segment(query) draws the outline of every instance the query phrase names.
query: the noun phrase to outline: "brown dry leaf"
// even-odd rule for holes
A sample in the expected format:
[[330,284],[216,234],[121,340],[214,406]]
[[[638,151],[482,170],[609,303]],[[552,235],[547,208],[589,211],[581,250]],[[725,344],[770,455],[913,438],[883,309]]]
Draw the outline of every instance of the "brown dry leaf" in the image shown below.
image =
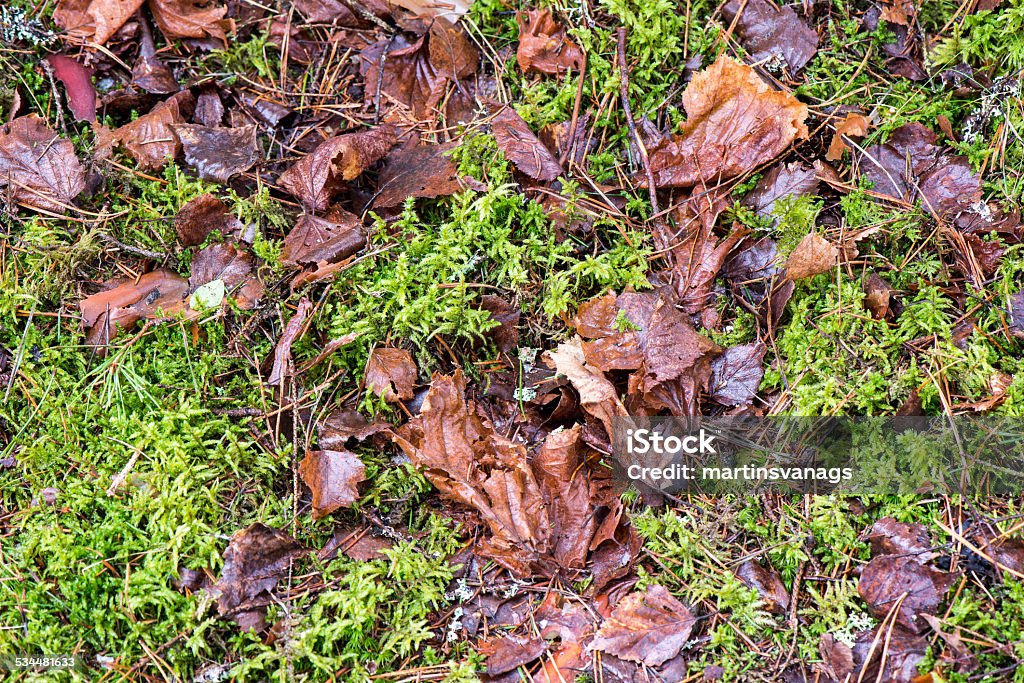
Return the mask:
[[[177,156],[181,149],[181,144],[172,124],[184,123],[188,111],[194,107],[194,99],[189,91],[185,90],[158,104],[148,113],[129,123],[111,132],[99,128],[98,139],[98,147],[102,150],[108,149],[118,143],[125,148],[142,170],[160,170],[168,160]],[[107,153],[101,150],[100,157]]]
[[46,61],[53,70],[54,76],[64,85],[69,106],[77,121],[96,121],[96,109],[97,95],[91,79],[93,70],[84,66],[77,61],[64,55],[54,54],[46,57]]
[[319,263],[331,263],[343,260],[366,246],[366,234],[357,216],[335,207],[322,218],[307,214],[300,216],[294,227],[285,237],[280,262],[291,265],[311,265]]
[[927,527],[918,523],[902,523],[891,517],[885,517],[874,523],[867,538],[870,544],[873,555],[907,555],[919,562],[927,562],[938,555],[930,550],[934,545]]
[[175,230],[182,245],[187,247],[201,244],[214,229],[224,235],[238,232],[242,225],[231,213],[227,206],[218,198],[210,194],[203,194],[191,200],[180,209],[174,220]]
[[299,474],[312,493],[313,519],[317,520],[330,514],[338,508],[351,506],[359,499],[358,484],[365,479],[365,467],[359,457],[346,450],[322,450],[320,451],[308,451],[298,467]]
[[894,608],[897,602],[902,598],[895,622],[914,633],[921,633],[927,626],[917,621],[917,615],[921,613],[935,614],[946,593],[955,580],[956,575],[938,570],[920,563],[914,557],[883,555],[874,558],[863,568],[858,584],[858,591],[867,604],[870,611],[876,618],[882,619]]
[[262,594],[272,592],[290,563],[309,552],[290,536],[281,530],[271,528],[261,523],[256,523],[234,534],[224,554],[224,565],[220,576],[214,586],[218,610],[221,615],[228,615],[242,609],[269,602],[270,598]]
[[252,125],[239,128],[210,128],[202,125],[186,124],[177,124],[172,126],[180,141],[188,164],[204,179],[225,183],[233,176],[246,171],[260,159],[260,152],[256,138],[256,126]]
[[839,251],[828,240],[815,233],[809,233],[801,241],[790,255],[787,261],[785,274],[788,279],[794,281],[802,279],[826,272],[836,266]]
[[780,60],[785,61],[790,73],[797,73],[815,56],[818,43],[818,34],[798,17],[792,7],[784,5],[777,8],[765,0],[730,0],[722,8],[723,19],[731,25],[735,21],[735,33],[752,60],[758,62]]
[[604,427],[609,437],[613,432],[614,419],[628,418],[628,412],[618,397],[618,393],[614,386],[599,369],[586,362],[579,337],[560,344],[556,350],[545,352],[544,357],[546,363],[560,374],[566,377],[580,395],[581,404],[585,411],[597,419]]
[[582,49],[568,38],[563,27],[556,22],[548,8],[518,12],[516,19],[519,29],[519,42],[517,50],[517,59],[520,69],[525,73],[533,71],[548,75],[562,75],[582,68],[584,60]]
[[203,0],[147,0],[150,10],[157,25],[169,43],[179,39],[212,39],[226,48],[228,43],[227,34],[234,31],[234,21],[226,19],[227,7]]
[[65,30],[69,36],[78,40],[91,41],[99,45],[105,44],[143,4],[145,0],[60,0],[53,14],[54,22]]
[[120,281],[109,289],[83,299],[79,304],[83,325],[87,333],[86,339],[88,344],[105,346],[117,335],[118,329],[131,329],[139,320],[151,317],[160,312],[169,315],[185,309],[189,283],[169,270],[159,269],[143,275],[136,280]]
[[865,136],[870,128],[870,121],[866,116],[856,113],[849,113],[842,121],[836,124],[835,131],[825,158],[830,161],[839,161],[845,152],[851,150],[842,137],[859,138]]
[[279,386],[286,378],[291,376],[294,370],[291,353],[291,347],[302,335],[306,328],[305,322],[313,307],[311,302],[307,297],[302,297],[299,302],[296,311],[285,327],[275,348],[273,366],[267,381],[268,386]]
[[895,290],[882,278],[872,271],[863,281],[863,289],[865,293],[864,304],[875,319],[880,320],[890,318],[892,297]]
[[387,208],[401,205],[408,198],[433,198],[455,194],[470,185],[459,176],[457,166],[448,154],[459,143],[451,142],[439,145],[412,145],[404,147],[389,156],[379,176],[378,184],[379,190],[374,199],[374,206]]
[[18,117],[0,129],[0,188],[5,188],[3,193],[17,202],[57,213],[63,214],[74,199],[85,189],[86,173],[76,156],[73,143],[60,137],[46,126],[42,119],[35,116]]
[[917,16],[917,8],[915,0],[881,0],[881,11],[880,18],[885,21],[903,26],[908,26],[912,24]]
[[391,431],[391,425],[386,422],[368,422],[364,416],[356,411],[352,410],[339,409],[326,417],[318,426],[318,441],[321,448],[327,450],[346,450],[354,442],[361,442],[379,434],[388,435]]
[[677,655],[689,639],[696,619],[689,609],[670,594],[668,590],[658,584],[650,584],[645,593],[635,592],[625,597],[602,624],[593,642],[593,649],[612,654],[628,661],[639,662],[652,667],[660,666]]
[[997,569],[1002,572],[1008,570],[1024,576],[1024,538],[1018,530],[1016,535],[999,533],[985,524],[970,537],[983,554],[998,564]]
[[411,399],[417,377],[417,369],[410,352],[404,349],[377,347],[370,354],[365,371],[364,380],[367,389],[382,397],[388,402],[394,403]]
[[443,17],[452,21],[456,21],[467,12],[472,5],[472,0],[390,0],[391,3],[408,10],[418,17],[426,18]]
[[350,133],[330,138],[323,142],[311,153],[285,171],[279,178],[279,182],[284,189],[300,200],[307,209],[314,212],[325,211],[330,200],[344,182],[353,180],[374,163],[384,157],[396,141],[395,128],[388,123],[376,128]]
[[296,10],[305,18],[308,23],[315,23],[332,24],[342,27],[358,27],[361,22],[347,5],[339,0],[295,0],[293,4]]
[[764,373],[763,360],[767,350],[766,345],[760,342],[754,342],[749,344],[731,347],[711,362],[711,377],[708,390],[709,398],[724,406],[735,407],[751,405],[756,396]]
[[768,611],[774,614],[785,614],[790,604],[790,596],[778,573],[774,569],[765,567],[753,560],[748,560],[740,565],[735,571],[736,576],[749,588],[755,591],[764,603]]
[[691,187],[702,181],[711,184],[743,174],[776,157],[797,139],[809,135],[805,123],[808,108],[787,92],[774,91],[749,67],[723,55],[707,69],[695,75],[681,97],[688,116],[680,134],[663,140],[650,150],[649,165],[656,187]]
[[818,193],[819,181],[813,169],[803,164],[795,162],[788,164],[779,164],[773,167],[757,184],[754,189],[743,199],[743,204],[751,208],[760,216],[771,216],[777,201],[787,197],[797,197]]
[[518,636],[504,636],[480,641],[476,647],[477,651],[486,658],[486,671],[488,676],[495,676],[514,671],[520,667],[536,660],[547,650],[546,641],[542,638],[536,637],[530,638]]
[[491,132],[504,155],[518,170],[531,178],[541,181],[551,181],[564,173],[561,165],[551,152],[543,145],[515,110],[505,106],[491,120]]

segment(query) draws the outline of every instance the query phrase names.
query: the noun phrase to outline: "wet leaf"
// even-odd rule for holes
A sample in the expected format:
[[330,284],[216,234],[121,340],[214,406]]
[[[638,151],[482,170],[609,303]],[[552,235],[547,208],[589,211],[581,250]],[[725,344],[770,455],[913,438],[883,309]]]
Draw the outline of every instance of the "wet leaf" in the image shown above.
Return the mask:
[[890,285],[876,273],[872,272],[863,280],[863,287],[865,294],[864,302],[865,306],[876,320],[883,320],[890,317],[892,297],[894,291]]
[[788,93],[773,91],[751,68],[723,55],[707,69],[695,75],[681,97],[688,116],[679,134],[665,139],[650,150],[649,165],[657,187],[691,187],[701,182],[714,183],[746,173],[776,157],[798,138],[807,137],[808,131],[804,124],[808,108]]
[[350,445],[361,442],[379,434],[388,435],[391,431],[391,425],[386,422],[368,422],[364,416],[356,411],[352,410],[339,409],[326,417],[318,426],[319,446],[325,450],[346,450]]
[[929,647],[929,640],[897,626],[889,630],[882,630],[878,627],[860,634],[852,650],[852,657],[854,664],[851,680],[874,681],[879,680],[891,683],[921,683],[919,677],[919,667],[927,655]]
[[778,573],[773,569],[765,567],[753,560],[748,560],[737,567],[735,574],[747,587],[755,591],[763,602],[768,611],[775,614],[784,614],[790,606],[790,596]]
[[214,586],[218,610],[221,615],[231,614],[240,608],[244,609],[253,603],[266,602],[269,598],[262,595],[273,591],[282,575],[287,569],[290,562],[303,556],[308,551],[286,533],[258,522],[234,534],[224,554],[224,565],[220,576]]
[[688,640],[696,620],[690,610],[660,585],[650,584],[645,592],[635,592],[625,597],[602,624],[593,642],[593,649],[612,654],[623,659],[654,667],[659,666],[677,655]]
[[54,10],[53,17],[55,23],[64,29],[70,37],[85,41],[92,41],[101,46],[108,41],[143,4],[145,0],[60,0]]
[[295,312],[282,332],[274,351],[272,368],[267,380],[268,386],[280,386],[285,379],[293,375],[294,370],[291,353],[291,349],[294,344],[304,333],[306,329],[306,320],[313,307],[309,299],[302,297],[299,302]]
[[203,194],[191,200],[181,207],[174,220],[175,230],[182,245],[187,247],[201,244],[214,229],[224,235],[230,234],[239,230],[243,225],[231,214],[228,208],[221,200],[210,194]]
[[227,34],[234,31],[234,22],[225,18],[228,9],[215,3],[210,3],[205,0],[148,0],[148,5],[158,27],[169,42],[180,39],[212,39],[226,48],[228,43]]
[[711,362],[711,376],[708,392],[709,398],[725,406],[736,407],[750,405],[755,398],[764,374],[763,361],[767,348],[762,342],[755,342],[749,344],[731,347]]
[[106,345],[116,336],[119,329],[131,329],[140,320],[154,316],[161,312],[168,316],[183,309],[189,289],[188,282],[169,270],[159,269],[143,275],[136,280],[116,281],[106,290],[90,296],[79,302],[83,325],[87,332],[87,342],[94,345]]
[[69,106],[77,121],[96,121],[96,109],[97,95],[91,79],[93,70],[84,66],[77,61],[64,55],[48,55],[45,60],[53,70],[54,76],[64,85]]
[[794,162],[789,164],[779,164],[773,167],[757,184],[754,189],[743,200],[743,204],[751,208],[760,216],[771,216],[778,200],[788,197],[796,197],[817,194],[819,181],[814,170],[806,165]]
[[520,68],[525,74],[532,71],[549,75],[559,75],[581,69],[584,61],[582,50],[568,38],[563,27],[556,22],[549,9],[538,9],[518,13],[516,18],[519,29],[519,42],[517,50],[517,60]]
[[506,636],[480,641],[477,645],[477,649],[486,659],[486,671],[489,676],[495,676],[512,671],[539,658],[547,649],[546,644],[543,638],[528,638],[516,636]]
[[253,265],[253,254],[233,244],[227,243],[212,244],[197,252],[193,258],[189,283],[190,291],[194,291],[205,284],[217,280],[223,281],[228,293],[238,307],[244,309],[251,309],[263,293],[263,284],[252,275]]
[[325,211],[330,200],[344,182],[353,180],[374,163],[384,157],[396,141],[394,126],[386,124],[376,128],[350,133],[330,138],[321,143],[315,150],[284,172],[279,179],[281,186],[291,194],[300,200],[307,209],[314,212]]
[[184,122],[188,112],[194,107],[194,101],[190,92],[185,90],[158,104],[148,113],[129,123],[111,132],[98,133],[98,147],[110,148],[115,144],[120,144],[137,163],[140,168],[146,170],[159,170],[166,164],[167,160],[175,158],[181,150],[181,144],[173,126]]
[[844,152],[849,151],[851,147],[843,140],[844,136],[850,138],[861,138],[866,135],[870,127],[870,121],[866,116],[856,113],[849,113],[843,120],[836,124],[835,131],[825,158],[830,161],[837,161],[842,159]]
[[49,129],[41,119],[35,116],[18,117],[0,129],[0,188],[4,188],[3,193],[18,202],[34,207],[62,214],[66,212],[66,207],[85,189],[86,173],[75,154],[74,145]]
[[349,507],[359,499],[358,484],[365,479],[365,467],[359,457],[346,450],[323,450],[321,451],[308,451],[298,467],[299,474],[312,493],[313,519],[317,520],[343,507]]
[[377,347],[370,353],[365,372],[364,379],[366,388],[392,403],[412,399],[417,376],[417,369],[410,352],[404,349]]
[[802,20],[790,6],[784,5],[777,8],[765,0],[730,0],[721,9],[724,20],[731,25],[735,22],[735,33],[752,60],[756,62],[781,59],[785,62],[791,73],[799,72],[815,55],[818,43],[818,34]]
[[559,345],[556,350],[544,352],[545,362],[560,374],[566,377],[579,394],[582,407],[603,425],[608,435],[612,434],[614,419],[628,417],[628,413],[619,398],[618,393],[614,386],[599,369],[587,363],[581,345],[581,340],[577,338]]
[[529,128],[525,121],[510,107],[503,107],[491,120],[491,132],[504,155],[519,171],[533,179],[543,181],[551,181],[563,174],[563,170],[558,161]]
[[320,23],[346,27],[356,27],[361,23],[353,12],[345,3],[338,0],[295,0],[294,5],[296,10],[305,18],[308,23]]
[[492,340],[499,351],[506,353],[511,351],[518,346],[519,336],[519,331],[518,327],[521,316],[519,307],[498,296],[492,295],[481,295],[478,300],[480,308],[489,312],[491,319],[500,324],[484,333],[486,337]]
[[459,175],[456,164],[447,154],[458,145],[454,142],[438,145],[415,145],[403,147],[389,156],[378,180],[379,191],[374,200],[374,206],[386,208],[400,205],[408,198],[431,198],[453,195],[468,186]]
[[891,517],[886,517],[874,522],[868,537],[873,555],[908,555],[923,563],[938,556],[931,550],[934,544],[927,527],[918,523],[902,523]]
[[935,614],[949,588],[956,579],[954,574],[943,572],[921,563],[912,557],[888,555],[874,557],[863,569],[858,584],[859,593],[866,603],[873,616],[882,620],[895,606],[902,597],[895,622],[914,633],[921,633],[927,626],[916,618],[919,613]]
[[225,110],[221,98],[215,90],[209,89],[201,92],[197,97],[194,120],[201,125],[212,128],[219,127],[223,119]]
[[826,239],[815,233],[809,233],[801,241],[789,256],[786,265],[786,277],[793,281],[806,278],[829,271],[836,266],[839,251]]
[[250,168],[259,160],[260,154],[256,139],[256,126],[252,125],[239,128],[210,128],[205,126],[190,124],[177,124],[172,127],[180,140],[187,162],[203,179],[225,183],[233,176],[244,172]]
[[393,4],[408,10],[418,17],[443,17],[447,19],[456,21],[467,12],[472,5],[472,0],[392,0]]
[[292,230],[286,235],[281,255],[282,263],[293,265],[337,262],[350,256],[366,246],[366,235],[359,218],[343,210],[335,208],[322,218],[307,214],[301,215]]

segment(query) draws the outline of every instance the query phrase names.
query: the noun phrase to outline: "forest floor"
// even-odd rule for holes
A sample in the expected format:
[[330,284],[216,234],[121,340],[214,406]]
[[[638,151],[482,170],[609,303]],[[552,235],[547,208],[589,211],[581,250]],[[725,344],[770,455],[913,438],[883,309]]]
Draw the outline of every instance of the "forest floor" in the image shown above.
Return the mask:
[[[1024,0],[847,1],[557,0],[526,6],[495,0],[295,0],[9,0],[0,7],[0,664],[3,680],[194,681],[615,681],[1024,682],[1024,498],[950,495],[933,472],[909,469],[889,495],[690,494],[660,499],[617,488],[607,469],[614,421],[624,416],[1024,416],[1024,106]],[[69,670],[26,670],[14,657],[75,656]]]

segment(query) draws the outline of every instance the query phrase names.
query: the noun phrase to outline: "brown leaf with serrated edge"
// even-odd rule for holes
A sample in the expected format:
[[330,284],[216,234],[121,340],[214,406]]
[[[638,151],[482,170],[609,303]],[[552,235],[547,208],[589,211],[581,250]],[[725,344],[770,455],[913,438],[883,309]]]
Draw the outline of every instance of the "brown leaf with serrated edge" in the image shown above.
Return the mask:
[[789,256],[786,265],[786,277],[794,281],[814,276],[829,271],[836,265],[839,251],[828,240],[815,233],[809,233],[801,241]]
[[815,56],[818,43],[818,34],[798,17],[792,8],[784,5],[777,8],[765,0],[730,0],[721,9],[725,21],[731,25],[735,21],[735,33],[752,61],[759,62],[780,58],[784,60],[792,74],[798,72]]
[[767,350],[767,346],[759,341],[748,344],[731,347],[711,362],[711,377],[708,390],[708,397],[724,406],[735,407],[750,405],[755,398],[764,374],[763,360]]
[[396,141],[395,128],[388,123],[376,128],[345,134],[327,139],[312,152],[285,171],[279,178],[279,182],[284,189],[301,201],[308,210],[318,212],[325,210],[332,196],[339,190],[342,183],[353,180],[374,163],[384,157]]
[[307,214],[301,215],[295,225],[285,238],[281,255],[281,263],[293,265],[340,262],[366,246],[367,238],[362,225],[357,216],[335,207],[322,218]]
[[313,519],[317,520],[330,514],[339,508],[351,506],[359,499],[358,484],[365,479],[365,466],[356,455],[346,450],[324,450],[320,451],[308,451],[298,467],[299,475],[312,492]]
[[539,637],[529,638],[510,635],[482,640],[478,643],[476,648],[479,653],[485,657],[487,676],[496,676],[513,671],[519,667],[534,661],[540,657],[547,649],[545,640]]
[[96,107],[97,97],[95,88],[92,83],[93,70],[84,66],[77,61],[64,55],[55,54],[46,56],[46,61],[53,70],[53,75],[64,85],[69,106],[77,121],[96,121]]
[[[187,114],[194,106],[194,99],[189,90],[185,90],[158,104],[148,113],[129,123],[111,132],[101,128],[97,136],[99,149],[108,148],[119,143],[137,163],[140,168],[146,170],[158,170],[166,164],[167,160],[176,157],[181,149],[181,143],[173,128],[173,124],[183,123]],[[101,151],[100,157],[106,153]]]
[[949,588],[956,579],[956,575],[940,571],[906,556],[883,555],[874,558],[863,568],[858,584],[858,590],[874,617],[882,619],[894,608],[897,602],[902,599],[896,617],[896,622],[912,632],[921,633],[927,626],[916,619],[919,613],[935,614]]
[[548,8],[519,12],[516,17],[519,30],[519,42],[517,50],[517,59],[520,69],[525,73],[533,71],[548,75],[559,75],[581,69],[584,59],[582,49],[568,38],[563,27],[556,22]]
[[99,45],[106,43],[143,4],[145,0],[60,0],[53,12],[54,22],[65,30],[69,36],[78,40],[92,41]]
[[432,198],[452,195],[467,187],[459,173],[457,166],[447,153],[457,147],[459,143],[451,142],[439,145],[412,145],[401,148],[389,156],[378,178],[378,192],[373,201],[374,206],[387,208],[401,205],[407,198]]
[[866,116],[856,113],[849,113],[843,120],[836,124],[835,131],[825,158],[830,161],[837,161],[841,159],[844,152],[851,150],[842,137],[859,138],[865,136],[870,128],[870,121]]
[[203,194],[191,200],[181,207],[174,219],[175,230],[182,245],[187,247],[202,244],[213,230],[217,230],[223,235],[238,231],[243,226],[221,200],[210,194]]
[[722,54],[710,67],[695,75],[681,97],[688,116],[679,134],[665,139],[650,150],[649,167],[657,187],[691,187],[702,181],[711,184],[743,174],[776,157],[797,139],[809,135],[805,123],[808,108],[789,93],[774,91],[749,67]]
[[130,329],[140,320],[162,312],[169,315],[184,309],[189,284],[175,273],[164,269],[159,269],[140,276],[137,280],[115,281],[109,289],[87,297],[79,302],[83,326],[87,332],[87,342],[94,345],[106,345],[116,336],[118,329]]
[[260,154],[256,138],[256,126],[252,125],[239,128],[210,128],[205,126],[190,124],[176,124],[172,126],[179,138],[184,152],[186,161],[203,179],[225,183],[233,176],[248,170],[259,160]]
[[272,592],[291,562],[309,552],[286,533],[257,522],[249,527],[234,534],[224,554],[224,563],[221,574],[214,586],[219,615],[228,615],[239,609],[244,609],[255,603],[267,603],[270,598],[262,594]]
[[867,538],[870,544],[873,555],[907,555],[922,563],[934,558],[938,555],[930,550],[934,545],[927,527],[918,523],[903,523],[891,517],[885,517],[874,523]]
[[763,566],[754,560],[747,560],[736,568],[735,575],[749,588],[755,591],[763,602],[768,611],[775,614],[784,614],[790,605],[790,596],[777,572],[773,568]]
[[563,170],[557,159],[539,140],[519,114],[513,108],[505,106],[491,119],[491,132],[504,156],[522,173],[536,180],[551,181],[563,174]]
[[691,611],[659,584],[650,584],[645,592],[635,592],[625,597],[605,620],[593,641],[593,649],[611,654],[629,661],[639,662],[652,667],[659,666],[677,655],[688,640],[696,620]]
[[797,197],[814,194],[818,191],[819,181],[813,169],[803,164],[795,162],[788,164],[777,164],[769,170],[750,193],[744,197],[743,204],[751,208],[760,216],[771,216],[777,202],[787,197]]
[[314,306],[308,298],[302,297],[299,302],[296,311],[285,327],[274,350],[274,359],[272,369],[267,381],[268,386],[279,386],[285,379],[293,374],[293,366],[291,352],[291,348],[304,332],[306,328],[306,319]]
[[537,561],[549,548],[550,524],[542,494],[530,466],[524,447],[499,434],[488,421],[477,414],[475,405],[465,399],[465,380],[460,369],[453,376],[435,375],[419,414],[396,440],[408,457],[444,495],[478,511],[492,535],[478,544],[479,551],[518,576],[529,576],[537,567]]
[[604,427],[608,435],[612,435],[614,419],[628,417],[628,413],[619,398],[615,387],[600,370],[586,362],[579,337],[561,344],[555,350],[545,352],[544,359],[546,363],[560,374],[565,376],[580,395],[581,404],[585,411],[597,419]]
[[369,354],[364,379],[366,389],[381,396],[387,401],[392,403],[412,399],[417,375],[417,369],[410,352],[404,349],[377,347]]
[[33,207],[63,214],[70,203],[85,189],[86,173],[75,154],[73,143],[60,137],[48,128],[42,120],[35,116],[18,117],[0,128],[0,188],[4,188],[3,193],[17,201]]
[[212,39],[227,48],[227,34],[235,30],[233,21],[225,18],[227,11],[226,7],[208,3],[203,0],[148,0],[149,8],[158,27],[169,42],[179,39]]

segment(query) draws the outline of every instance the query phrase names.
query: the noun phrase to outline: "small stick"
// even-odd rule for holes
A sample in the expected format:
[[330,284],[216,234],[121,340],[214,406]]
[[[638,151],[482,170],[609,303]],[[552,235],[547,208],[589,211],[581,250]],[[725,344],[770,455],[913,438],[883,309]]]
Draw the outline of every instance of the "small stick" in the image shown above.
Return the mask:
[[622,105],[630,133],[636,143],[647,180],[653,215],[657,216],[660,212],[656,194],[657,191],[649,164],[647,151],[636,129],[630,106],[628,93],[629,87],[629,74],[626,63],[625,47],[627,31],[626,27],[619,27],[617,33],[617,52],[620,74],[620,81]]

